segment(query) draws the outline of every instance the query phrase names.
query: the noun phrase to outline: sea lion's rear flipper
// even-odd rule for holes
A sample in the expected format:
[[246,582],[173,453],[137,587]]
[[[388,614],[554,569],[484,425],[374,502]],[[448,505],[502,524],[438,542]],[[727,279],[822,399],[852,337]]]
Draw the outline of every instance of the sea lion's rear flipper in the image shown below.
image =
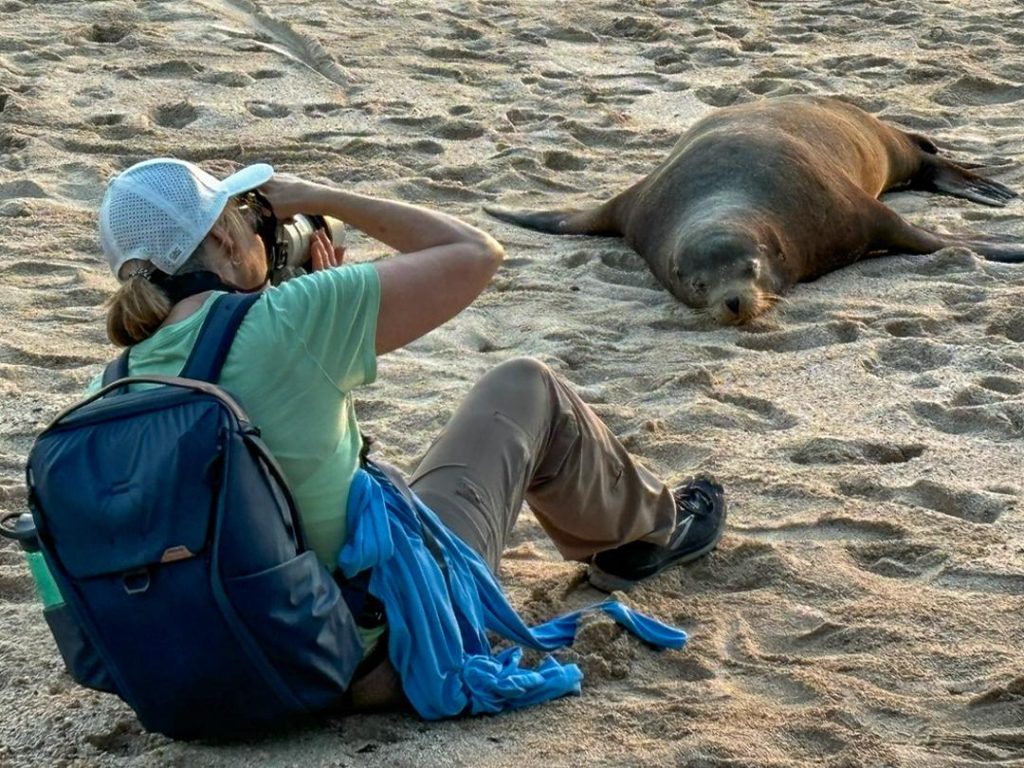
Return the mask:
[[1005,240],[989,239],[982,237],[966,237],[941,235],[911,224],[880,202],[872,201],[874,229],[869,251],[876,253],[904,253],[927,254],[947,247],[958,246],[967,247],[987,260],[1008,263],[1024,263],[1024,243],[1010,239]]
[[618,235],[622,233],[616,222],[612,206],[613,200],[605,204],[591,209],[563,209],[533,212],[523,211],[515,211],[489,206],[483,206],[484,211],[495,218],[523,227],[549,233],[565,234]]
[[925,156],[922,160],[921,170],[911,181],[911,187],[942,192],[990,206],[1002,207],[1018,196],[1016,192],[1005,185],[982,176],[941,158],[932,156]]
[[985,260],[1006,263],[1024,263],[1024,244],[1012,244],[974,240],[966,240],[962,244],[981,255]]

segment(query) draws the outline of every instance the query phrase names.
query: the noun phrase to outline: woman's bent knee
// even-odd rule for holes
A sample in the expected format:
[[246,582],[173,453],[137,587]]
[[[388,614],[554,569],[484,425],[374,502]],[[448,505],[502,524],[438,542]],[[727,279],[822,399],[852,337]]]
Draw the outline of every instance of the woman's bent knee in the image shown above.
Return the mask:
[[536,358],[525,356],[520,356],[503,362],[489,370],[486,376],[498,378],[504,382],[509,382],[527,388],[538,383],[545,383],[554,377],[553,371],[545,364]]

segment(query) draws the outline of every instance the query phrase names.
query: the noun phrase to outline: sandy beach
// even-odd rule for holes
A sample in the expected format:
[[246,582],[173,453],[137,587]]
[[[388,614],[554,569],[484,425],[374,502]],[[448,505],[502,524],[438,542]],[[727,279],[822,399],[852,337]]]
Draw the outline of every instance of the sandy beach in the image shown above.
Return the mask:
[[[107,178],[138,160],[173,154],[220,173],[254,162],[373,195],[394,197],[461,215],[503,242],[508,257],[491,286],[469,310],[409,348],[380,359],[378,382],[357,394],[357,412],[382,457],[408,471],[482,371],[515,355],[534,355],[571,380],[636,457],[674,483],[698,470],[718,475],[729,493],[731,526],[714,555],[646,582],[625,600],[692,633],[683,651],[656,653],[603,619],[588,623],[575,646],[559,655],[585,670],[583,695],[509,715],[428,724],[407,714],[337,718],[242,744],[189,744],[146,733],[120,700],[77,687],[64,672],[18,549],[0,544],[0,766],[300,766],[482,768],[549,766],[1024,766],[1024,267],[985,262],[964,248],[866,261],[793,289],[776,309],[749,327],[721,328],[674,300],[622,240],[535,234],[488,218],[482,204],[530,208],[593,204],[619,192],[652,170],[686,128],[716,107],[791,93],[839,95],[898,126],[929,135],[951,159],[979,163],[990,176],[1024,193],[1024,5],[1014,0],[676,0],[427,0],[138,0],[0,0],[0,391],[0,513],[24,509],[24,461],[34,436],[116,353],[105,336],[103,302],[116,285],[100,256],[94,216]],[[579,564],[562,562],[527,509],[500,573],[515,605],[532,622],[599,600]],[[1024,237],[1024,201],[1000,209],[924,192],[898,192],[883,200],[913,223],[943,232]],[[386,249],[352,232],[347,257],[359,261],[386,257]]]

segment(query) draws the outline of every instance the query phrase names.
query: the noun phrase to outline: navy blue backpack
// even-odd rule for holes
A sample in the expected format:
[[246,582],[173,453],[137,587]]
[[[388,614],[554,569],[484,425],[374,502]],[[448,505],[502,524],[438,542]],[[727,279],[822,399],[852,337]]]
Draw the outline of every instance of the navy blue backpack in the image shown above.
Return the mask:
[[[295,505],[279,468],[237,401],[215,384],[236,330],[256,296],[227,294],[215,301],[180,377],[127,376],[127,352],[109,366],[100,391],[61,413],[35,441],[27,466],[29,501],[42,553],[64,601],[45,613],[70,674],[83,685],[117,694],[130,705],[146,728],[182,739],[239,736],[339,704],[363,655],[356,624],[335,580],[304,543]],[[132,384],[159,384],[138,390]]]

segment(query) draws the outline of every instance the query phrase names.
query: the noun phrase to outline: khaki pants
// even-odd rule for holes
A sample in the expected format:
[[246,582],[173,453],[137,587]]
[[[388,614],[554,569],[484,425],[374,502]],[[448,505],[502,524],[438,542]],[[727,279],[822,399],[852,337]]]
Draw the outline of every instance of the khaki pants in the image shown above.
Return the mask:
[[531,358],[516,358],[494,367],[475,385],[426,454],[409,485],[455,534],[479,552],[495,571],[524,499],[565,559],[583,560],[600,551],[641,539],[665,545],[676,517],[671,489],[635,461],[586,404],[544,364]]
[[[494,571],[525,499],[565,559],[583,560],[600,551],[639,539],[665,545],[675,521],[675,505],[670,489],[634,460],[586,404],[545,365],[531,358],[516,358],[494,367],[475,385],[425,455],[408,484],[455,534],[484,557]],[[353,709],[393,708],[405,702],[400,683],[390,663],[382,663],[350,687]]]

